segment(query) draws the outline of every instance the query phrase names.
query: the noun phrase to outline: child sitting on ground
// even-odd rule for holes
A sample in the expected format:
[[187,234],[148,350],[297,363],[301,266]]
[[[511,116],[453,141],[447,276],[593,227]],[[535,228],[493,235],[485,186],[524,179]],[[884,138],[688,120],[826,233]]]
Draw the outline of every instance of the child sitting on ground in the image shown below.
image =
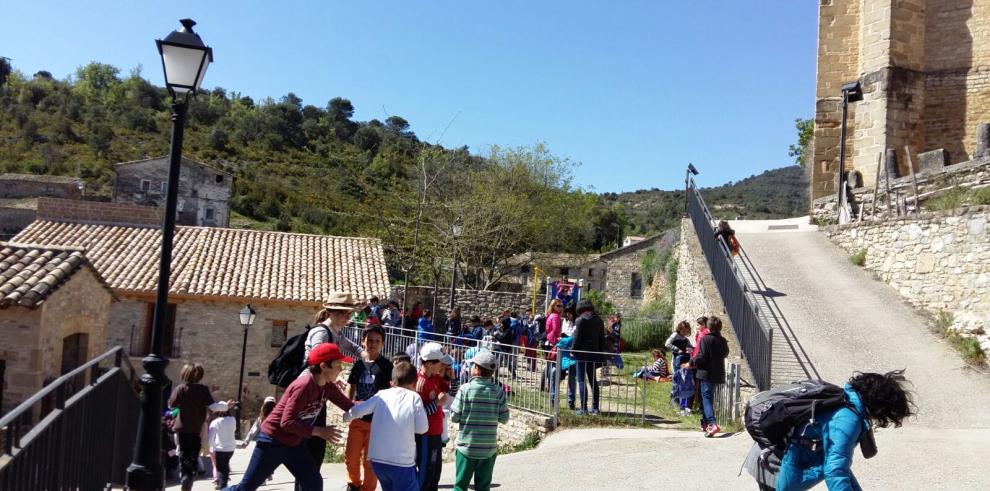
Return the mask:
[[392,371],[392,388],[379,391],[366,401],[358,404],[344,415],[345,422],[371,414],[375,416],[371,423],[371,435],[368,450],[368,457],[379,483],[384,491],[419,489],[419,483],[416,472],[416,451],[415,436],[427,432],[429,425],[421,396],[416,391],[417,371],[409,362],[397,362]]
[[634,373],[634,377],[641,378],[658,382],[670,381],[670,372],[666,360],[666,350],[662,348],[658,348],[650,351],[654,358],[654,363],[649,367],[642,367]]

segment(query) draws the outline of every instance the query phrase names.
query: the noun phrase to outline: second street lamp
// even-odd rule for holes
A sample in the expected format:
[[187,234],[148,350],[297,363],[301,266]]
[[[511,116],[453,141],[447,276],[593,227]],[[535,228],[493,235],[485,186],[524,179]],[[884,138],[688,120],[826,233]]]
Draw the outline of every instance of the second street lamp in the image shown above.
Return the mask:
[[253,309],[249,303],[239,311],[239,319],[243,332],[243,337],[240,367],[237,396],[237,405],[235,409],[236,418],[235,439],[241,439],[241,412],[242,404],[241,404],[246,351],[246,345],[249,328],[252,326],[256,318],[256,313]]
[[162,60],[166,86],[173,99],[172,110],[173,128],[170,151],[170,164],[167,185],[165,213],[163,218],[160,262],[149,352],[142,362],[145,373],[140,377],[141,391],[141,410],[132,461],[127,470],[126,484],[129,490],[160,490],[164,488],[164,474],[161,458],[161,415],[163,408],[163,389],[168,379],[164,374],[169,361],[161,354],[168,310],[168,293],[177,204],[177,196],[185,117],[188,101],[199,89],[207,68],[213,59],[212,51],[192,29],[196,23],[190,19],[181,19],[182,28],[169,34],[165,39],[156,41]]
[[[455,291],[457,268],[457,261],[456,246],[453,253],[452,276],[449,297],[448,317],[453,310],[455,303]],[[451,228],[452,235],[455,241],[456,242],[463,232],[463,226],[461,218],[459,216],[454,222]]]

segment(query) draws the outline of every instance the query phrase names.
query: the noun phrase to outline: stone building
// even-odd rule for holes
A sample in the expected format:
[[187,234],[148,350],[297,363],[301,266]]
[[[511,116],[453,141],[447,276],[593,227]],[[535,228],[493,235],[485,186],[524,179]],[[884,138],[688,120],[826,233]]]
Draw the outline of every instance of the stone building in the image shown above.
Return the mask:
[[665,247],[670,247],[676,240],[676,234],[657,234],[627,246],[599,255],[597,259],[581,266],[583,270],[602,271],[603,275],[600,291],[604,293],[606,299],[612,302],[619,311],[628,315],[636,311],[642,304],[648,281],[643,277],[642,264],[643,257],[651,250],[659,250]]
[[7,412],[42,388],[45,383],[73,369],[107,349],[107,326],[112,303],[115,299],[109,287],[86,259],[83,250],[69,247],[41,246],[13,243],[0,243],[0,413]]
[[544,281],[547,276],[556,279],[566,277],[572,280],[584,280],[587,288],[600,290],[603,279],[603,271],[581,266],[597,259],[597,254],[528,252],[513,256],[507,260],[506,276],[499,282],[499,288],[512,291],[530,292],[533,286],[534,270],[538,274],[540,280]]
[[[254,414],[264,396],[274,394],[274,387],[267,382],[267,366],[286,338],[303,331],[331,291],[352,292],[357,298],[388,297],[389,287],[382,244],[379,240],[220,228],[177,226],[170,283],[169,312],[162,354],[173,360],[166,373],[175,381],[184,362],[201,362],[207,371],[204,383],[211,385],[216,398],[236,398],[243,332],[237,314],[246,303],[257,311],[257,320],[248,332],[243,399],[247,414]],[[97,272],[105,279],[120,300],[110,309],[106,345],[121,345],[128,349],[135,364],[148,352],[158,267],[160,231],[157,227],[116,226],[104,224],[36,221],[14,238],[19,241],[56,246],[81,247]]]
[[38,197],[49,197],[73,200],[82,200],[84,187],[81,179],[72,177],[6,173],[0,175],[0,241],[14,235],[33,221],[37,217]]
[[898,152],[899,176],[908,174],[905,146],[910,148],[916,166],[918,153],[943,148],[948,154],[948,163],[962,162],[981,156],[977,144],[978,124],[990,120],[990,0],[822,0],[820,4],[814,146],[810,162],[812,199],[835,193],[841,116],[841,85],[858,80],[862,85],[865,100],[850,104],[846,171],[859,171],[866,186],[871,188],[877,177],[877,157],[887,149]]
[[[183,225],[228,227],[230,218],[230,202],[233,186],[233,175],[189,159],[182,158],[178,196],[178,210],[177,223]],[[169,157],[156,158],[115,164],[116,177],[113,186],[113,201],[120,203],[133,203],[142,205],[164,207],[169,165]]]

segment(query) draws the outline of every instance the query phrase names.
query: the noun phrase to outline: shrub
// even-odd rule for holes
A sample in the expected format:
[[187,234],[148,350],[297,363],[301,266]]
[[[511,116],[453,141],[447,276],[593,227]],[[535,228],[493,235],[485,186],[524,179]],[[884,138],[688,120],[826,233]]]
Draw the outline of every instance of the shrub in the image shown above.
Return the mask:
[[849,257],[849,261],[853,264],[860,267],[864,266],[867,254],[868,248],[863,248]]
[[613,303],[606,299],[604,295],[601,292],[592,290],[587,292],[584,296],[586,298],[591,302],[594,307],[595,311],[599,316],[606,317],[616,311],[615,307]]
[[639,351],[645,351],[662,346],[671,333],[671,322],[669,318],[625,318],[622,324],[622,337],[624,345],[624,351],[628,352]]
[[986,356],[981,347],[977,339],[972,337],[966,337],[952,333],[947,338],[950,344],[960,355],[966,363],[974,365],[984,365],[986,362]]

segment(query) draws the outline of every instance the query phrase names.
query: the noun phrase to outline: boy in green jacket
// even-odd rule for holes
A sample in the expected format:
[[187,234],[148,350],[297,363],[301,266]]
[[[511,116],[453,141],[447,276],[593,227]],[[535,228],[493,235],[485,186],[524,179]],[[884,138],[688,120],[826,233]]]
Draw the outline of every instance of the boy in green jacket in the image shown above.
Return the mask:
[[491,378],[497,367],[497,359],[489,350],[481,350],[472,358],[471,377],[470,382],[460,387],[451,409],[451,422],[460,423],[456,449],[456,474],[454,491],[467,491],[473,475],[475,491],[490,491],[496,455],[498,423],[508,423],[509,415],[505,393],[500,385],[495,383]]

